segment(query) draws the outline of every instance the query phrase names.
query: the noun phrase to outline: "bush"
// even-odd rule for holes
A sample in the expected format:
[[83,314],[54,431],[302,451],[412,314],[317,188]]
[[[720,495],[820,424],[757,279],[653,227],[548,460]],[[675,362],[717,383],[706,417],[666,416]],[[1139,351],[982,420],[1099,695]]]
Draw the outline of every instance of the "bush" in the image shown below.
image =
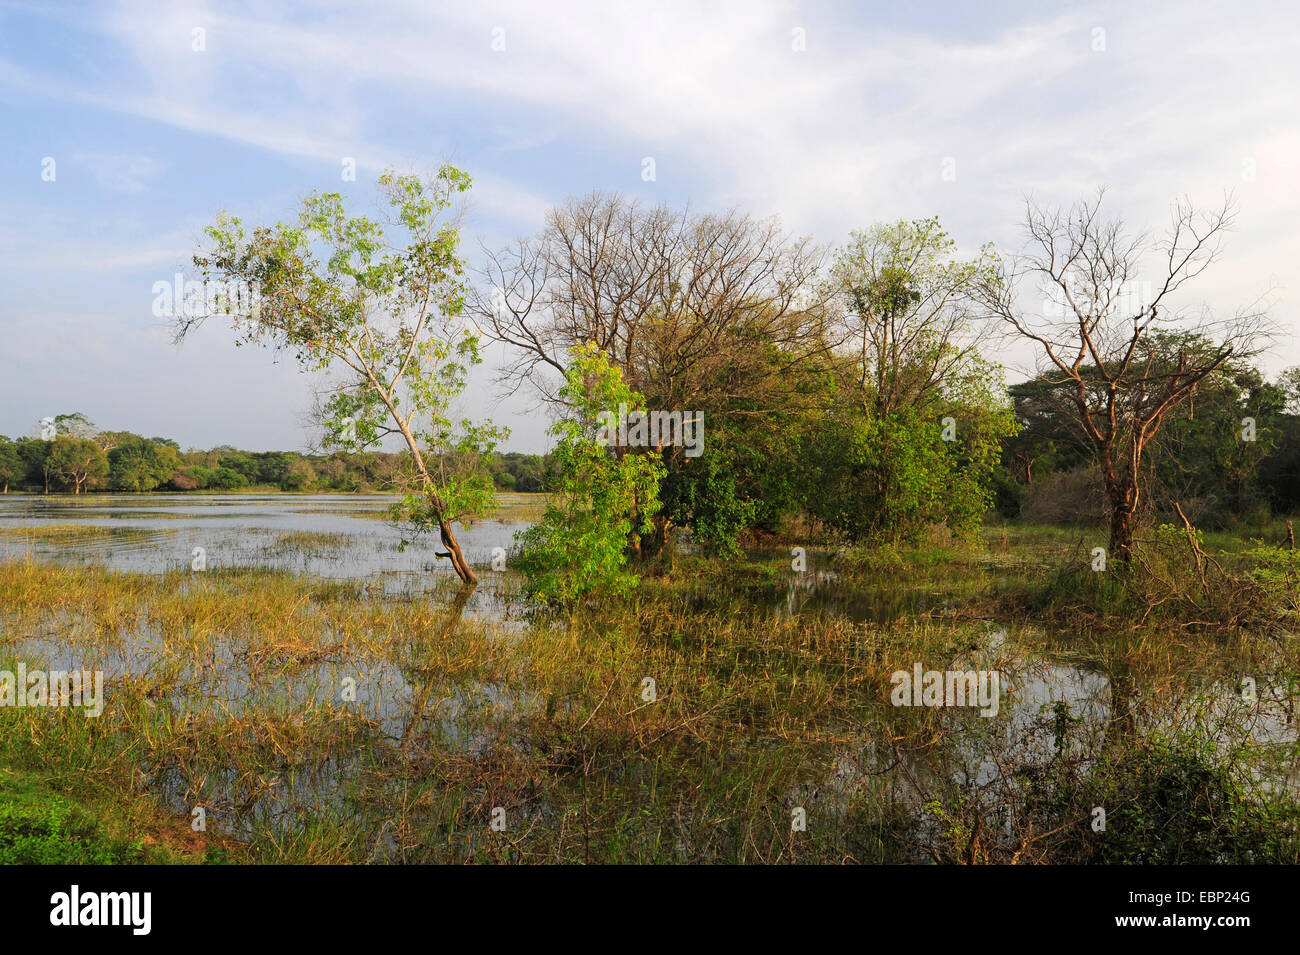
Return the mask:
[[248,480],[239,472],[226,467],[220,466],[213,471],[210,479],[209,487],[219,489],[238,489],[248,486]]
[[1108,521],[1109,512],[1098,473],[1095,467],[1088,466],[1049,474],[1024,490],[1019,509],[1019,518],[1029,524],[1098,524]]
[[1249,772],[1236,772],[1230,763],[1215,755],[1213,742],[1205,741],[1152,739],[1117,752],[1093,773],[1093,780],[1100,783],[1087,801],[1107,808],[1107,829],[1100,838],[1085,837],[1090,862],[1110,864],[1209,864],[1296,863],[1300,847],[1300,818],[1293,803],[1290,807],[1255,794],[1247,784]]
[[553,454],[560,476],[558,486],[539,523],[515,536],[522,549],[515,562],[527,578],[525,593],[547,603],[567,604],[591,592],[627,593],[640,579],[624,568],[631,539],[652,530],[651,519],[659,508],[658,489],[663,470],[658,454],[624,453],[621,457],[599,440],[602,416],[618,414],[618,409],[644,410],[642,399],[623,382],[620,372],[593,346],[578,346],[571,351],[572,359],[561,395],[568,403],[569,413],[550,429],[559,439]]

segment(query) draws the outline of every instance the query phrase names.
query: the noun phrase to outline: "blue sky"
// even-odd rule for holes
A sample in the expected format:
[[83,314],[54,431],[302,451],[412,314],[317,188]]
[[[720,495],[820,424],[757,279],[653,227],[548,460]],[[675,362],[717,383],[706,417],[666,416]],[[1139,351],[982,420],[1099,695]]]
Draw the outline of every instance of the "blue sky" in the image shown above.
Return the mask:
[[[598,187],[705,209],[737,205],[831,244],[876,221],[938,215],[961,245],[1018,248],[1024,197],[1066,204],[1107,183],[1109,208],[1137,225],[1162,226],[1177,195],[1210,205],[1233,189],[1241,212],[1222,259],[1195,289],[1210,306],[1229,312],[1267,293],[1270,312],[1286,333],[1264,364],[1271,372],[1299,362],[1295,273],[1300,252],[1300,60],[1294,52],[1300,15],[1293,3],[780,3],[752,0],[733,4],[250,3],[0,4],[0,434],[30,434],[45,415],[81,410],[102,427],[175,437],[185,447],[305,448],[311,382],[265,352],[233,348],[228,333],[212,326],[178,349],[151,310],[152,284],[185,269],[205,225],[222,208],[252,220],[281,220],[313,189],[344,191],[370,210],[374,175],[383,167],[430,168],[451,159],[476,180],[466,224],[466,252],[538,230],[547,206]],[[500,395],[485,367],[466,408],[511,426],[513,450],[542,450],[546,421],[525,394]],[[1014,378],[1029,370],[1030,355],[999,352]],[[340,179],[345,156],[358,162],[357,183]],[[642,181],[642,158],[655,158],[656,181]],[[41,178],[47,157],[55,160],[53,182]]]

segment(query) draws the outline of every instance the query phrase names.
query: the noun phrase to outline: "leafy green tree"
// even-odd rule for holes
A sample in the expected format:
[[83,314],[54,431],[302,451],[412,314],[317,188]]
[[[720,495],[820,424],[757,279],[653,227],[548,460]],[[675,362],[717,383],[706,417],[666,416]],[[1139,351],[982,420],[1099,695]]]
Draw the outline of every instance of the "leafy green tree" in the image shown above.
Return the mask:
[[552,453],[558,473],[558,484],[539,523],[516,535],[522,549],[515,563],[527,577],[526,593],[548,603],[568,604],[591,592],[625,593],[636,587],[639,577],[626,568],[629,537],[648,532],[659,506],[658,485],[664,471],[657,452],[633,455],[605,445],[601,439],[601,414],[617,415],[621,404],[630,411],[644,410],[644,400],[624,383],[621,373],[594,344],[573,347],[560,394],[569,411],[550,428],[558,443]]
[[117,446],[108,452],[110,486],[116,490],[139,492],[151,491],[170,480],[172,475],[181,466],[179,455],[173,447],[167,444],[160,444],[146,438],[128,433],[116,433]]
[[945,524],[958,538],[977,536],[984,512],[993,502],[994,475],[1003,442],[1017,427],[1001,383],[1002,371],[980,355],[981,329],[976,320],[975,292],[991,273],[992,259],[987,248],[972,260],[959,259],[955,243],[934,218],[876,226],[857,233],[837,257],[830,284],[844,304],[844,339],[839,351],[837,399],[821,423],[807,451],[815,475],[808,483],[809,513],[852,541],[915,540],[929,524]]
[[1283,372],[1273,384],[1283,398],[1283,411],[1272,419],[1276,435],[1271,452],[1260,464],[1259,477],[1261,488],[1268,497],[1272,507],[1276,512],[1293,513],[1300,511],[1300,455],[1300,366]]
[[239,472],[225,467],[219,467],[212,471],[208,481],[208,487],[215,489],[230,490],[243,488],[248,486],[247,478]]
[[18,454],[26,468],[25,483],[31,485],[43,485],[44,492],[48,494],[50,489],[50,482],[53,476],[48,465],[48,461],[53,442],[37,438],[23,438],[15,442]]
[[[1200,523],[1222,523],[1228,518],[1267,513],[1268,495],[1259,478],[1262,463],[1273,453],[1278,439],[1285,400],[1282,390],[1264,380],[1261,372],[1240,361],[1230,361],[1203,380],[1186,404],[1171,410],[1161,431],[1151,443],[1153,464],[1151,472],[1152,498],[1156,507],[1168,510],[1173,503],[1199,499],[1210,507],[1202,514]],[[1173,354],[1176,340],[1165,343],[1165,350]]]
[[27,471],[27,466],[20,455],[18,444],[5,436],[0,435],[0,485],[3,489],[3,493],[8,493],[10,486],[18,486],[25,482]]
[[[206,231],[211,245],[193,258],[205,277],[246,285],[257,290],[256,309],[231,317],[241,341],[293,352],[303,370],[343,370],[344,377],[325,404],[326,444],[349,449],[369,448],[391,434],[401,437],[410,455],[414,477],[410,491],[394,510],[395,520],[414,534],[436,528],[459,577],[470,585],[477,580],[455,536],[453,522],[491,510],[495,493],[482,462],[505,433],[489,424],[453,420],[451,407],[466,385],[470,367],[480,362],[479,339],[460,320],[465,300],[464,263],[458,254],[459,236],[455,223],[443,218],[456,196],[470,188],[469,176],[447,164],[430,180],[388,171],[378,180],[390,213],[385,224],[345,213],[342,195],[314,193],[303,202],[297,225],[281,223],[247,232],[239,219],[223,213]],[[207,316],[181,316],[175,329],[178,341]]]
[[1006,468],[1027,486],[1032,485],[1037,476],[1073,468],[1092,461],[1093,453],[1086,436],[1073,417],[1068,391],[1058,377],[1048,374],[1009,386],[1008,390],[1020,429],[1003,443]]
[[51,474],[76,494],[92,488],[102,486],[109,474],[109,463],[107,455],[93,440],[60,434],[54,439],[47,462]]
[[743,489],[747,477],[734,456],[720,446],[716,437],[711,437],[708,449],[696,459],[684,459],[682,466],[668,470],[661,489],[661,495],[674,523],[690,527],[694,543],[721,556],[730,557],[740,552],[739,533],[755,522],[761,502],[747,495]]

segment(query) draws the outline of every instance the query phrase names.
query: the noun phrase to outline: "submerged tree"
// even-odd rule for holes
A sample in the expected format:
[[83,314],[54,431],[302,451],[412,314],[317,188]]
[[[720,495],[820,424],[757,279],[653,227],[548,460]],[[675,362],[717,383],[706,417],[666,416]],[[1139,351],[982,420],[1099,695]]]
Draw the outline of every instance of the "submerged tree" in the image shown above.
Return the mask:
[[[1204,272],[1217,258],[1223,233],[1232,225],[1233,208],[1229,199],[1213,211],[1201,212],[1184,200],[1173,203],[1170,229],[1163,239],[1152,241],[1146,233],[1129,234],[1122,220],[1101,217],[1102,190],[1068,210],[1046,210],[1031,202],[1026,212],[1027,251],[1008,260],[983,286],[983,302],[1013,335],[1034,343],[1041,351],[1041,371],[1068,395],[1073,415],[1096,456],[1110,510],[1110,551],[1123,563],[1131,557],[1134,515],[1139,505],[1144,454],[1173,409],[1187,401],[1207,378],[1233,360],[1257,354],[1269,331],[1263,313],[1248,307],[1221,321],[1204,312],[1175,306],[1176,292]],[[1016,298],[1025,279],[1039,286],[1028,293],[1043,304],[1035,310]],[[1168,350],[1160,344],[1172,340],[1177,344]]]
[[[248,233],[239,219],[223,213],[206,231],[212,245],[193,258],[207,284],[255,291],[251,302],[236,308],[232,296],[208,295],[233,322],[240,344],[253,342],[293,353],[303,370],[347,370],[325,404],[329,443],[353,449],[370,447],[390,435],[400,435],[411,455],[414,473],[411,491],[395,508],[395,518],[415,533],[436,528],[457,575],[468,585],[478,582],[451,527],[455,521],[481,513],[493,504],[492,482],[473,464],[489,454],[504,432],[489,425],[453,420],[453,403],[465,387],[470,366],[480,362],[479,341],[460,321],[466,292],[457,225],[444,217],[456,195],[470,188],[469,176],[446,164],[430,179],[386,171],[378,182],[391,212],[385,224],[345,213],[342,195],[314,193],[303,202],[297,225],[260,226]],[[208,315],[181,314],[175,322],[179,342]]]

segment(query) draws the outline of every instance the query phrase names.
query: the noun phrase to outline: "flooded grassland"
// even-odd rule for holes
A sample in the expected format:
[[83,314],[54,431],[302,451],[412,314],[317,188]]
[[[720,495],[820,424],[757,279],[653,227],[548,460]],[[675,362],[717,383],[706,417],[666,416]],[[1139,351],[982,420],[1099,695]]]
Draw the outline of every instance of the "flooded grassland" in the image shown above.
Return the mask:
[[[6,773],[53,792],[120,828],[144,826],[180,860],[323,862],[589,861],[610,862],[1085,862],[1300,861],[1297,639],[1284,621],[1231,627],[1120,624],[1091,610],[1108,598],[1091,580],[1062,600],[1059,569],[1077,556],[1068,534],[1031,528],[1000,530],[976,549],[921,549],[865,559],[809,547],[805,570],[792,570],[789,548],[757,550],[730,564],[677,551],[652,564],[630,599],[589,603],[562,615],[528,607],[512,570],[491,570],[493,547],[508,548],[539,507],[528,495],[510,495],[498,516],[465,529],[462,541],[483,582],[466,592],[425,540],[404,548],[377,498],[319,495],[36,498],[0,497],[0,671],[103,670],[105,694],[98,717],[72,707],[0,706],[0,799]],[[997,689],[993,706],[900,691],[899,673],[971,673]]]

